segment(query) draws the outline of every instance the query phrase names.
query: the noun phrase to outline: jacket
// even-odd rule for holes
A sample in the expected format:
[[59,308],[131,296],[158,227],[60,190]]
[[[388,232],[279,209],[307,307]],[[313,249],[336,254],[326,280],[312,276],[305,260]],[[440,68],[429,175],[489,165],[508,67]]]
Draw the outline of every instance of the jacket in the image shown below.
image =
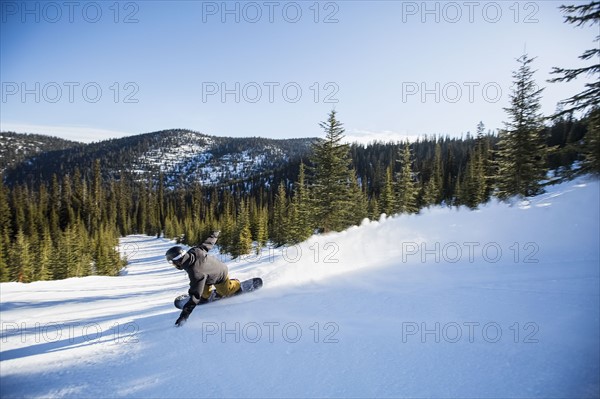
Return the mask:
[[200,301],[201,296],[206,286],[222,283],[228,277],[228,267],[222,262],[216,258],[208,255],[208,253],[216,243],[218,236],[218,232],[214,232],[200,246],[191,248],[187,253],[181,268],[187,272],[190,282],[190,287],[188,292],[191,300],[196,306]]

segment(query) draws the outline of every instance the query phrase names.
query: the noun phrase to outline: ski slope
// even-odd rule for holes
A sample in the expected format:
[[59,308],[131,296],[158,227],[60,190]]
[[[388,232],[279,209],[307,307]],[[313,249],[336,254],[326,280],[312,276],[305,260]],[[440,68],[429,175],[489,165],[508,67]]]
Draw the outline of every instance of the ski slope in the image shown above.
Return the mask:
[[183,328],[173,327],[179,311],[172,306],[174,297],[187,291],[187,276],[164,262],[164,254],[173,242],[140,235],[122,238],[121,251],[131,261],[122,277],[91,277],[27,284],[1,283],[0,397],[39,397],[106,398],[119,397],[224,397],[235,398],[323,397],[566,398],[596,398],[600,395],[599,302],[600,186],[597,180],[584,178],[548,188],[547,194],[511,204],[491,203],[477,210],[434,208],[417,215],[384,218],[338,233],[313,237],[301,245],[284,249],[267,248],[259,255],[240,260],[227,259],[233,278],[263,277],[266,285],[259,291],[197,308]]

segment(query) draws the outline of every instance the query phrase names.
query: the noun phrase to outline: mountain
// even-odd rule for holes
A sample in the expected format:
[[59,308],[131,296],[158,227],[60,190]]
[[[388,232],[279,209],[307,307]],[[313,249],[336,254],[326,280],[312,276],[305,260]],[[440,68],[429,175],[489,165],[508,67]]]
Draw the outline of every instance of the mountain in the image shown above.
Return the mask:
[[232,278],[262,277],[266,285],[259,291],[197,308],[183,328],[173,327],[179,312],[173,305],[173,298],[188,291],[187,274],[168,265],[163,255],[174,242],[136,234],[122,239],[120,249],[130,262],[120,277],[90,277],[25,284],[12,282],[0,284],[2,327],[0,358],[0,389],[3,398],[32,397],[78,398],[83,397],[173,397],[320,398],[324,397],[497,398],[596,398],[600,395],[599,302],[600,289],[599,214],[599,180],[581,178],[548,188],[547,194],[510,204],[490,202],[477,211],[432,207],[419,214],[368,221],[339,233],[315,236],[293,247],[267,248],[260,254],[227,261]]
[[22,162],[35,156],[42,153],[64,150],[83,145],[82,143],[66,140],[56,137],[37,134],[22,134],[11,132],[0,132],[0,173],[7,169],[18,165]]
[[[9,184],[28,182],[49,182],[54,173],[59,175],[73,174],[77,167],[84,173],[91,173],[94,161],[99,159],[102,173],[105,178],[118,177],[124,173],[129,173],[141,180],[156,179],[161,171],[167,184],[172,186],[197,182],[203,185],[214,185],[249,179],[256,175],[267,174],[287,166],[290,162],[307,156],[313,139],[294,139],[278,140],[254,137],[250,138],[232,138],[212,136],[185,129],[173,129],[86,144],[80,144],[60,149],[53,149],[31,153],[30,157],[24,156],[18,161],[6,159],[13,166],[6,170],[5,181]],[[7,141],[8,146],[19,141]]]

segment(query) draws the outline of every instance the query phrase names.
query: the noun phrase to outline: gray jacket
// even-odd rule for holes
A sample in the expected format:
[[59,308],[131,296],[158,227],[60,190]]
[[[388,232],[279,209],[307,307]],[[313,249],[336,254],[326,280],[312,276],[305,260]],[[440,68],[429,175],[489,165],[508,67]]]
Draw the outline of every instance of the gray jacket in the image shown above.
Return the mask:
[[200,302],[201,295],[206,285],[212,285],[222,283],[228,277],[228,268],[223,262],[212,256],[208,256],[208,253],[216,243],[218,236],[218,232],[213,232],[200,246],[191,248],[187,253],[183,263],[182,267],[188,274],[190,281],[190,288],[188,292],[190,296],[190,300],[196,305]]

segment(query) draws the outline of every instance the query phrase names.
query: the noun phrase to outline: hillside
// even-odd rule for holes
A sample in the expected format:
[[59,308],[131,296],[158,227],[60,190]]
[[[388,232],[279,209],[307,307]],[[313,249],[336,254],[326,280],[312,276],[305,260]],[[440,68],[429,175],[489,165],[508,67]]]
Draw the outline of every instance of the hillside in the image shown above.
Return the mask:
[[49,182],[53,174],[73,174],[76,168],[89,173],[96,158],[100,161],[102,172],[105,178],[117,178],[124,173],[129,173],[139,180],[157,179],[162,171],[167,185],[173,185],[197,182],[203,185],[212,185],[239,180],[245,180],[257,175],[270,173],[287,165],[289,161],[298,159],[307,155],[312,139],[297,139],[277,140],[261,138],[231,138],[211,136],[184,129],[172,129],[82,145],[57,151],[35,153],[35,157],[27,159],[23,157],[19,163],[6,159],[16,166],[6,172],[5,180],[8,184],[32,181],[37,182],[41,181]]
[[22,134],[11,132],[0,132],[0,174],[6,169],[10,167],[15,166],[26,160],[30,159],[41,153],[60,151],[83,145],[82,143],[61,139],[61,138],[37,134]]
[[138,235],[122,238],[120,251],[130,260],[121,277],[91,277],[27,284],[1,283],[2,348],[0,354],[0,388],[2,397],[250,397],[328,397],[597,398],[600,394],[599,302],[600,296],[600,185],[597,179],[582,178],[549,188],[546,194],[511,204],[492,202],[475,211],[434,207],[417,215],[383,218],[334,234],[315,236],[295,247],[266,249],[262,255],[235,261],[227,259],[233,277],[261,276],[266,284],[260,291],[196,309],[187,324],[178,330],[173,324],[179,312],[171,305],[174,297],[187,291],[187,277],[164,262],[164,252],[173,244],[167,240]]

